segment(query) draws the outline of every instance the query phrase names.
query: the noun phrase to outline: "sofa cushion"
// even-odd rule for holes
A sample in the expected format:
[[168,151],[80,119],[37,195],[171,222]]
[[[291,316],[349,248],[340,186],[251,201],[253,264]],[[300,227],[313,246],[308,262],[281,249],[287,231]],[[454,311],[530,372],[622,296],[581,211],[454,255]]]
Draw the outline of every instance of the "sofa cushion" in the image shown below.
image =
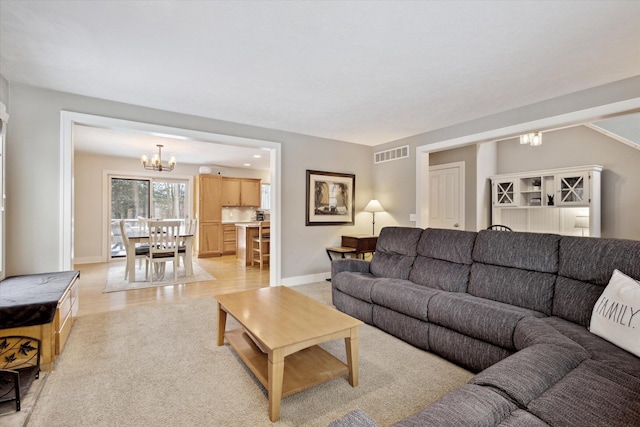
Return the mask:
[[454,363],[468,369],[473,372],[479,372],[483,370],[505,358],[509,357],[513,352],[498,346],[489,343],[463,334],[444,327],[433,324],[429,324],[429,338],[428,342],[430,351],[437,354]]
[[358,299],[344,293],[336,289],[332,289],[332,298],[334,306],[339,310],[364,322],[368,324],[373,324],[373,304]]
[[594,307],[589,329],[591,333],[595,334],[640,357],[640,310],[640,283],[615,269],[609,283]]
[[521,409],[518,409],[510,414],[510,416],[504,420],[498,425],[501,427],[548,427],[549,425],[531,413]]
[[328,427],[380,427],[379,424],[369,417],[365,412],[358,408],[348,413],[342,417],[330,423]]
[[332,286],[337,289],[346,294],[369,303],[371,303],[371,290],[375,283],[386,280],[384,279],[378,278],[368,273],[352,272],[341,272],[332,277]]
[[481,386],[466,384],[446,394],[424,409],[396,423],[393,427],[417,427],[432,426],[445,427],[450,426],[454,427],[465,426],[496,426],[509,417],[517,408],[513,403],[489,389]]
[[443,290],[451,292],[466,292],[468,284],[471,269],[471,265],[462,264],[436,259],[421,256],[417,256],[408,279],[414,282],[435,289]]
[[559,265],[552,314],[583,326],[589,326],[593,306],[609,281],[614,269],[618,269],[635,280],[640,280],[640,242],[630,240],[563,236],[559,245]]
[[614,270],[618,269],[636,280],[640,280],[640,241],[636,241],[620,239],[600,239],[566,236],[561,238],[560,247],[558,275],[572,279],[595,284],[603,287],[607,285]]
[[409,280],[422,285],[437,289],[455,292],[466,292],[467,288],[472,260],[471,256],[475,239],[477,233],[464,231],[427,228],[423,233],[417,247],[417,256],[409,276]]
[[381,231],[377,241],[376,251],[371,261],[370,268],[371,273],[378,277],[385,277],[401,279],[408,279],[410,271],[413,265],[417,252],[416,253],[417,244],[423,230],[418,228],[398,227],[384,227]]
[[428,321],[474,338],[479,339],[506,349],[515,349],[513,338],[515,328],[519,320],[527,316],[544,316],[540,313],[495,301],[481,298],[466,294],[441,292],[430,299],[428,311]]
[[557,276],[553,301],[552,315],[557,316],[582,326],[588,326],[590,321],[593,307],[604,289],[602,286],[560,276]]
[[417,254],[421,256],[436,259],[447,261],[459,264],[464,264],[468,265],[472,264],[472,253],[477,233],[469,231],[427,228],[422,234],[418,243],[417,250]]
[[558,255],[560,235],[551,234],[512,232],[499,232],[483,230],[478,233],[473,250],[473,261],[481,263],[548,273],[558,273]]
[[526,317],[519,321],[514,332],[514,342],[515,348],[519,350],[538,344],[551,344],[560,347],[570,349],[576,352],[580,352],[589,357],[590,355],[585,349],[576,342],[563,334],[544,320],[544,318]]
[[351,258],[339,258],[331,261],[331,273],[332,277],[341,272],[346,271],[353,272],[370,273],[370,263],[364,260]]
[[371,301],[376,304],[424,321],[427,321],[427,312],[429,300],[440,291],[416,284],[407,280],[391,279],[377,282],[371,291]]
[[470,383],[485,386],[491,386],[499,390],[512,399],[521,407],[525,407],[529,402],[543,394],[546,390],[574,369],[583,361],[589,357],[586,351],[577,351],[548,344],[537,344],[526,348],[486,369],[473,378]]
[[587,360],[567,375],[539,397],[528,404],[527,409],[532,413],[551,425],[574,426],[596,425],[601,426],[640,426],[640,380],[618,371],[612,370],[596,361]]
[[584,327],[554,316],[541,319],[544,323],[549,325],[581,346],[590,354],[591,358],[612,369],[619,370],[640,379],[640,358],[591,333]]
[[429,351],[429,329],[430,325],[426,322],[417,319],[378,305],[373,305],[372,314],[372,324],[382,330],[418,348]]
[[[499,266],[476,263],[472,265],[468,290],[469,294],[540,312],[548,315],[552,313],[554,285],[557,276],[553,274]],[[499,235],[508,233],[495,233]]]

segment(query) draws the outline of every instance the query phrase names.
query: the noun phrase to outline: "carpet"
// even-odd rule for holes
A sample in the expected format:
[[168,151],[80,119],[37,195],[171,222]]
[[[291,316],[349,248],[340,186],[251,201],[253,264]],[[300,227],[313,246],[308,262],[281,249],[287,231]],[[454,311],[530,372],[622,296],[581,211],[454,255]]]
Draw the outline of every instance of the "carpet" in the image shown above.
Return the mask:
[[[268,401],[265,390],[230,347],[216,345],[216,303],[212,297],[185,302],[146,306],[80,317],[74,325],[64,351],[58,359],[35,406],[28,425],[34,427],[58,425],[79,426],[137,426],[141,425],[192,426],[269,426]],[[324,426],[359,407],[381,425],[388,425],[413,413],[439,398],[444,393],[465,383],[472,377],[471,373],[439,357],[411,346],[369,325],[360,327],[360,385],[352,388],[344,376],[282,399],[280,426]],[[324,302],[330,301],[330,283],[322,282],[292,288]],[[345,362],[344,340],[337,340],[322,345],[327,350]],[[230,317],[226,328],[239,325]]]
[[187,277],[185,274],[184,266],[178,267],[177,281],[173,282],[173,262],[166,263],[166,270],[163,280],[154,280],[152,285],[148,280],[144,280],[145,276],[145,272],[144,267],[138,270],[138,262],[136,262],[136,281],[131,283],[124,279],[125,262],[112,262],[109,267],[106,284],[103,293],[131,290],[152,287],[181,284],[206,281],[215,280],[215,278],[195,263],[193,265],[193,275]]

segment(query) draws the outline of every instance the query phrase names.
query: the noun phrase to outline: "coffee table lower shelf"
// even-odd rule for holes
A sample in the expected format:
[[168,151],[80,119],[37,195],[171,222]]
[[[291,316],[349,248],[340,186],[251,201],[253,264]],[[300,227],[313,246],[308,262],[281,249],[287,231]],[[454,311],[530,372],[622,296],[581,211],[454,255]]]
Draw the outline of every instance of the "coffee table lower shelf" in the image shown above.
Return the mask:
[[[349,373],[348,366],[319,346],[315,345],[304,349],[285,357],[284,362],[284,374],[282,388],[282,397],[288,396]],[[260,350],[250,337],[241,328],[225,332],[225,337],[231,346],[263,385],[268,390],[268,355]]]

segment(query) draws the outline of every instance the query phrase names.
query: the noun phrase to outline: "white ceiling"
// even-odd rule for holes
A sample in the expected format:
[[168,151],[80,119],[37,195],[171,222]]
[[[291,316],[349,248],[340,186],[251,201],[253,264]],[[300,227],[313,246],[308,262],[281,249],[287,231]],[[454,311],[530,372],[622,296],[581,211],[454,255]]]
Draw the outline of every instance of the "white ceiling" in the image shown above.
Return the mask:
[[75,125],[74,130],[74,150],[116,157],[139,158],[145,153],[149,159],[158,152],[157,144],[162,144],[162,159],[167,162],[171,155],[175,155],[179,164],[214,165],[229,167],[268,170],[270,166],[270,158],[269,151],[258,148],[248,148],[230,145],[199,141],[177,137],[170,137],[112,129],[99,128],[81,125]]
[[638,75],[640,70],[640,1],[188,1],[34,1],[0,0],[0,72],[10,81],[160,109],[370,145],[375,145]]

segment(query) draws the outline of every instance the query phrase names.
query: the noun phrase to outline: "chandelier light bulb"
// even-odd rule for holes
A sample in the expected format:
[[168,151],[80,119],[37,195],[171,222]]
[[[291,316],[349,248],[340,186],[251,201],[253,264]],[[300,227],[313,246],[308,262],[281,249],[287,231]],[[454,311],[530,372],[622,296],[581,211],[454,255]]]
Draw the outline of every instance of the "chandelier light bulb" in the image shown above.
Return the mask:
[[174,155],[172,155],[167,163],[163,164],[162,157],[162,149],[163,145],[157,144],[158,149],[158,153],[153,155],[150,162],[145,154],[141,156],[141,162],[144,168],[150,170],[161,172],[165,171],[168,172],[172,171],[177,163],[176,159]]

